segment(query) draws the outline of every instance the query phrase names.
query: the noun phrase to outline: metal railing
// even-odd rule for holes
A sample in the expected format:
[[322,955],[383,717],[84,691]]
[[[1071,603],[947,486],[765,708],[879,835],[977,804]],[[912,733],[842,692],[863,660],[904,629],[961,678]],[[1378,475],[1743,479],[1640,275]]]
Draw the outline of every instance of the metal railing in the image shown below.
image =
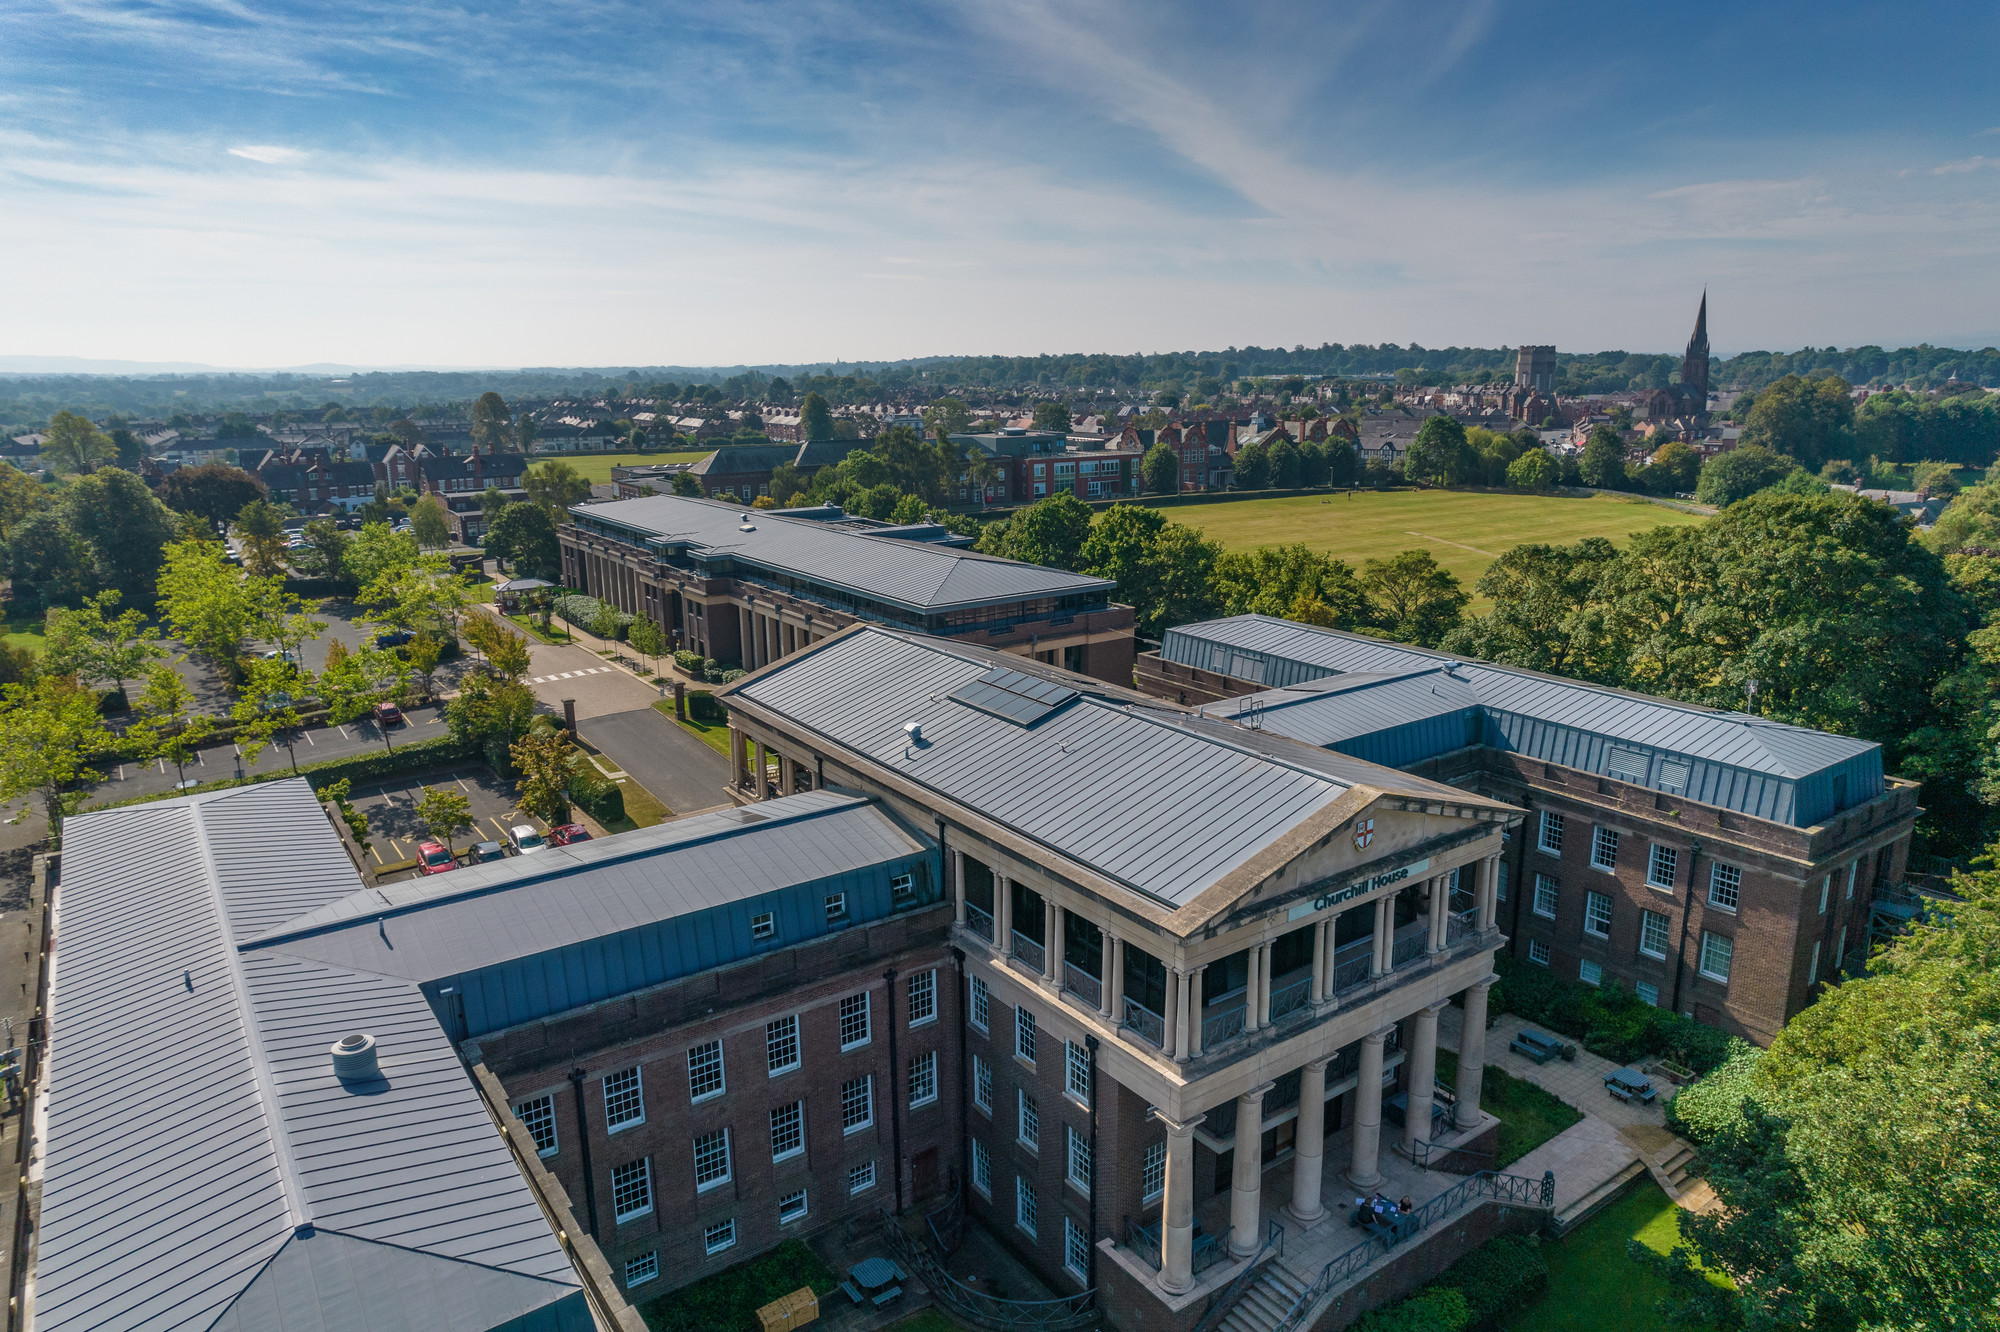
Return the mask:
[[1451,913],[1446,920],[1446,941],[1449,946],[1477,932],[1477,908]]
[[984,909],[968,903],[966,907],[966,923],[970,932],[990,943],[994,941],[994,922],[992,914]]
[[1274,980],[1269,1000],[1269,1019],[1272,1023],[1309,1007],[1312,977],[1310,967],[1302,971],[1293,973],[1290,978],[1278,978]]
[[1421,1140],[1415,1143],[1410,1153],[1411,1160],[1419,1169],[1427,1171],[1433,1170],[1466,1175],[1491,1169],[1497,1157],[1492,1153],[1475,1152],[1463,1147],[1443,1147],[1434,1142]]
[[1046,952],[1044,946],[1015,928],[1011,933],[1011,955],[1029,964],[1036,973],[1045,975],[1046,965]]
[[952,1193],[943,1205],[925,1214],[925,1222],[928,1233],[941,1258],[948,1258],[962,1244],[964,1219],[962,1186],[954,1169],[952,1173]]
[[1391,1229],[1378,1232],[1328,1262],[1310,1287],[1297,1300],[1273,1332],[1291,1332],[1303,1325],[1322,1299],[1337,1286],[1366,1272],[1376,1261],[1401,1244],[1467,1208],[1487,1202],[1552,1211],[1554,1203],[1554,1172],[1548,1172],[1540,1179],[1484,1171],[1464,1179],[1403,1218]]
[[[1150,1228],[1127,1217],[1125,1224],[1127,1248],[1156,1270],[1162,1270],[1163,1221],[1157,1222]],[[1203,1234],[1197,1237],[1191,1236],[1190,1274],[1199,1274],[1230,1257],[1225,1236]]]
[[1193,1332],[1212,1332],[1228,1314],[1249,1284],[1257,1278],[1264,1263],[1271,1258],[1283,1254],[1285,1245],[1285,1229],[1274,1219],[1269,1225],[1265,1241],[1246,1266],[1217,1297],[1212,1300]]
[[1046,1332],[1060,1332],[1087,1327],[1097,1320],[1094,1288],[1067,1297],[1041,1301],[1007,1300],[975,1290],[950,1275],[926,1247],[912,1240],[886,1207],[882,1212],[882,1228],[896,1254],[911,1266],[940,1303],[971,1323],[1000,1332],[1011,1332],[1015,1329],[1042,1329]]
[[1410,928],[1408,933],[1394,939],[1391,960],[1391,970],[1397,969],[1424,956],[1428,950],[1428,926]]
[[1065,961],[1065,989],[1083,998],[1094,1008],[1100,1008],[1102,1001],[1102,985],[1098,978],[1081,969],[1077,964]]
[[1333,970],[1332,993],[1339,994],[1365,983],[1370,979],[1373,956],[1373,938],[1356,941],[1335,950]]
[[1164,1018],[1127,997],[1124,1002],[1123,1026],[1129,1027],[1156,1046],[1164,1048]]
[[1245,1031],[1247,1011],[1245,1005],[1240,1002],[1232,1006],[1204,1016],[1202,1024],[1202,1037],[1204,1051]]

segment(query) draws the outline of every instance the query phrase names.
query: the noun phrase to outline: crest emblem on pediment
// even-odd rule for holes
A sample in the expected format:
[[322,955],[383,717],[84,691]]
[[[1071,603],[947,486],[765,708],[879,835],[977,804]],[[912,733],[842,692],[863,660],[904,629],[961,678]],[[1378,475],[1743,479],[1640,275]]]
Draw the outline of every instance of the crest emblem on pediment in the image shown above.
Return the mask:
[[1365,850],[1372,842],[1374,834],[1375,824],[1373,818],[1367,818],[1357,822],[1353,836],[1353,841],[1357,850]]

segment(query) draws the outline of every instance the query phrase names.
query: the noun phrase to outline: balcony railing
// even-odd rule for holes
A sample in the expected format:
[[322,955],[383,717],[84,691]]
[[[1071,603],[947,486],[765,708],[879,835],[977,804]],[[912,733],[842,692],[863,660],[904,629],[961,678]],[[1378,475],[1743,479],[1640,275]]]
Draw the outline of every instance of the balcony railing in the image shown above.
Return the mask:
[[1270,1021],[1274,1023],[1309,1007],[1312,977],[1310,967],[1273,980],[1269,1003]]
[[1016,929],[1012,932],[1012,956],[1025,962],[1038,974],[1045,974],[1045,965],[1046,953],[1043,945]]
[[1065,989],[1081,997],[1094,1008],[1102,1007],[1102,985],[1098,978],[1081,969],[1077,964],[1065,961]]
[[1420,921],[1407,926],[1394,940],[1391,963],[1392,971],[1424,956],[1428,949],[1428,922]]
[[[1157,1271],[1161,1266],[1161,1222],[1157,1220],[1149,1226],[1133,1221],[1128,1217],[1125,1222],[1127,1247]],[[1230,1256],[1223,1236],[1205,1233],[1198,1218],[1194,1223],[1191,1239],[1191,1273],[1198,1274]]]
[[1477,908],[1452,913],[1447,917],[1446,941],[1449,946],[1477,932]]
[[1242,1033],[1246,1024],[1246,1007],[1240,1001],[1231,1006],[1206,1013],[1203,1019],[1202,1036],[1204,1050],[1209,1049]]
[[1369,978],[1372,964],[1373,940],[1369,938],[1353,941],[1334,950],[1332,992],[1337,995],[1365,983]]
[[994,923],[992,913],[969,903],[965,907],[967,927],[973,934],[991,943],[994,939]]
[[1155,1045],[1164,1048],[1164,1019],[1162,1015],[1155,1013],[1128,997],[1124,1002],[1123,1025],[1132,1029],[1143,1038]]

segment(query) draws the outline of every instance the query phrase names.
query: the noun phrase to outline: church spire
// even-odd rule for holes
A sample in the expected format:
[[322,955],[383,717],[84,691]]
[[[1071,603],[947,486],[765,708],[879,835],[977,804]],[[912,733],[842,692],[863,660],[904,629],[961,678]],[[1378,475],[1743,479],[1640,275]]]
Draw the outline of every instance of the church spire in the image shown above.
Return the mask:
[[1706,407],[1710,351],[1706,325],[1706,292],[1704,288],[1693,334],[1687,346],[1681,369],[1681,384],[1684,395],[1695,400],[1697,411],[1704,411]]

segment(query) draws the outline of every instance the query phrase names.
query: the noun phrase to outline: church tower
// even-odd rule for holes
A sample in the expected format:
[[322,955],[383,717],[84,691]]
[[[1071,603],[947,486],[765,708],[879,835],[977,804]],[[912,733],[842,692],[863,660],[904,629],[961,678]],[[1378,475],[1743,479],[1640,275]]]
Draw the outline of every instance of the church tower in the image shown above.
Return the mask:
[[1706,294],[1704,289],[1693,334],[1687,346],[1681,369],[1681,388],[1683,396],[1691,398],[1697,411],[1705,411],[1709,386],[1709,367],[1710,349],[1706,326]]

